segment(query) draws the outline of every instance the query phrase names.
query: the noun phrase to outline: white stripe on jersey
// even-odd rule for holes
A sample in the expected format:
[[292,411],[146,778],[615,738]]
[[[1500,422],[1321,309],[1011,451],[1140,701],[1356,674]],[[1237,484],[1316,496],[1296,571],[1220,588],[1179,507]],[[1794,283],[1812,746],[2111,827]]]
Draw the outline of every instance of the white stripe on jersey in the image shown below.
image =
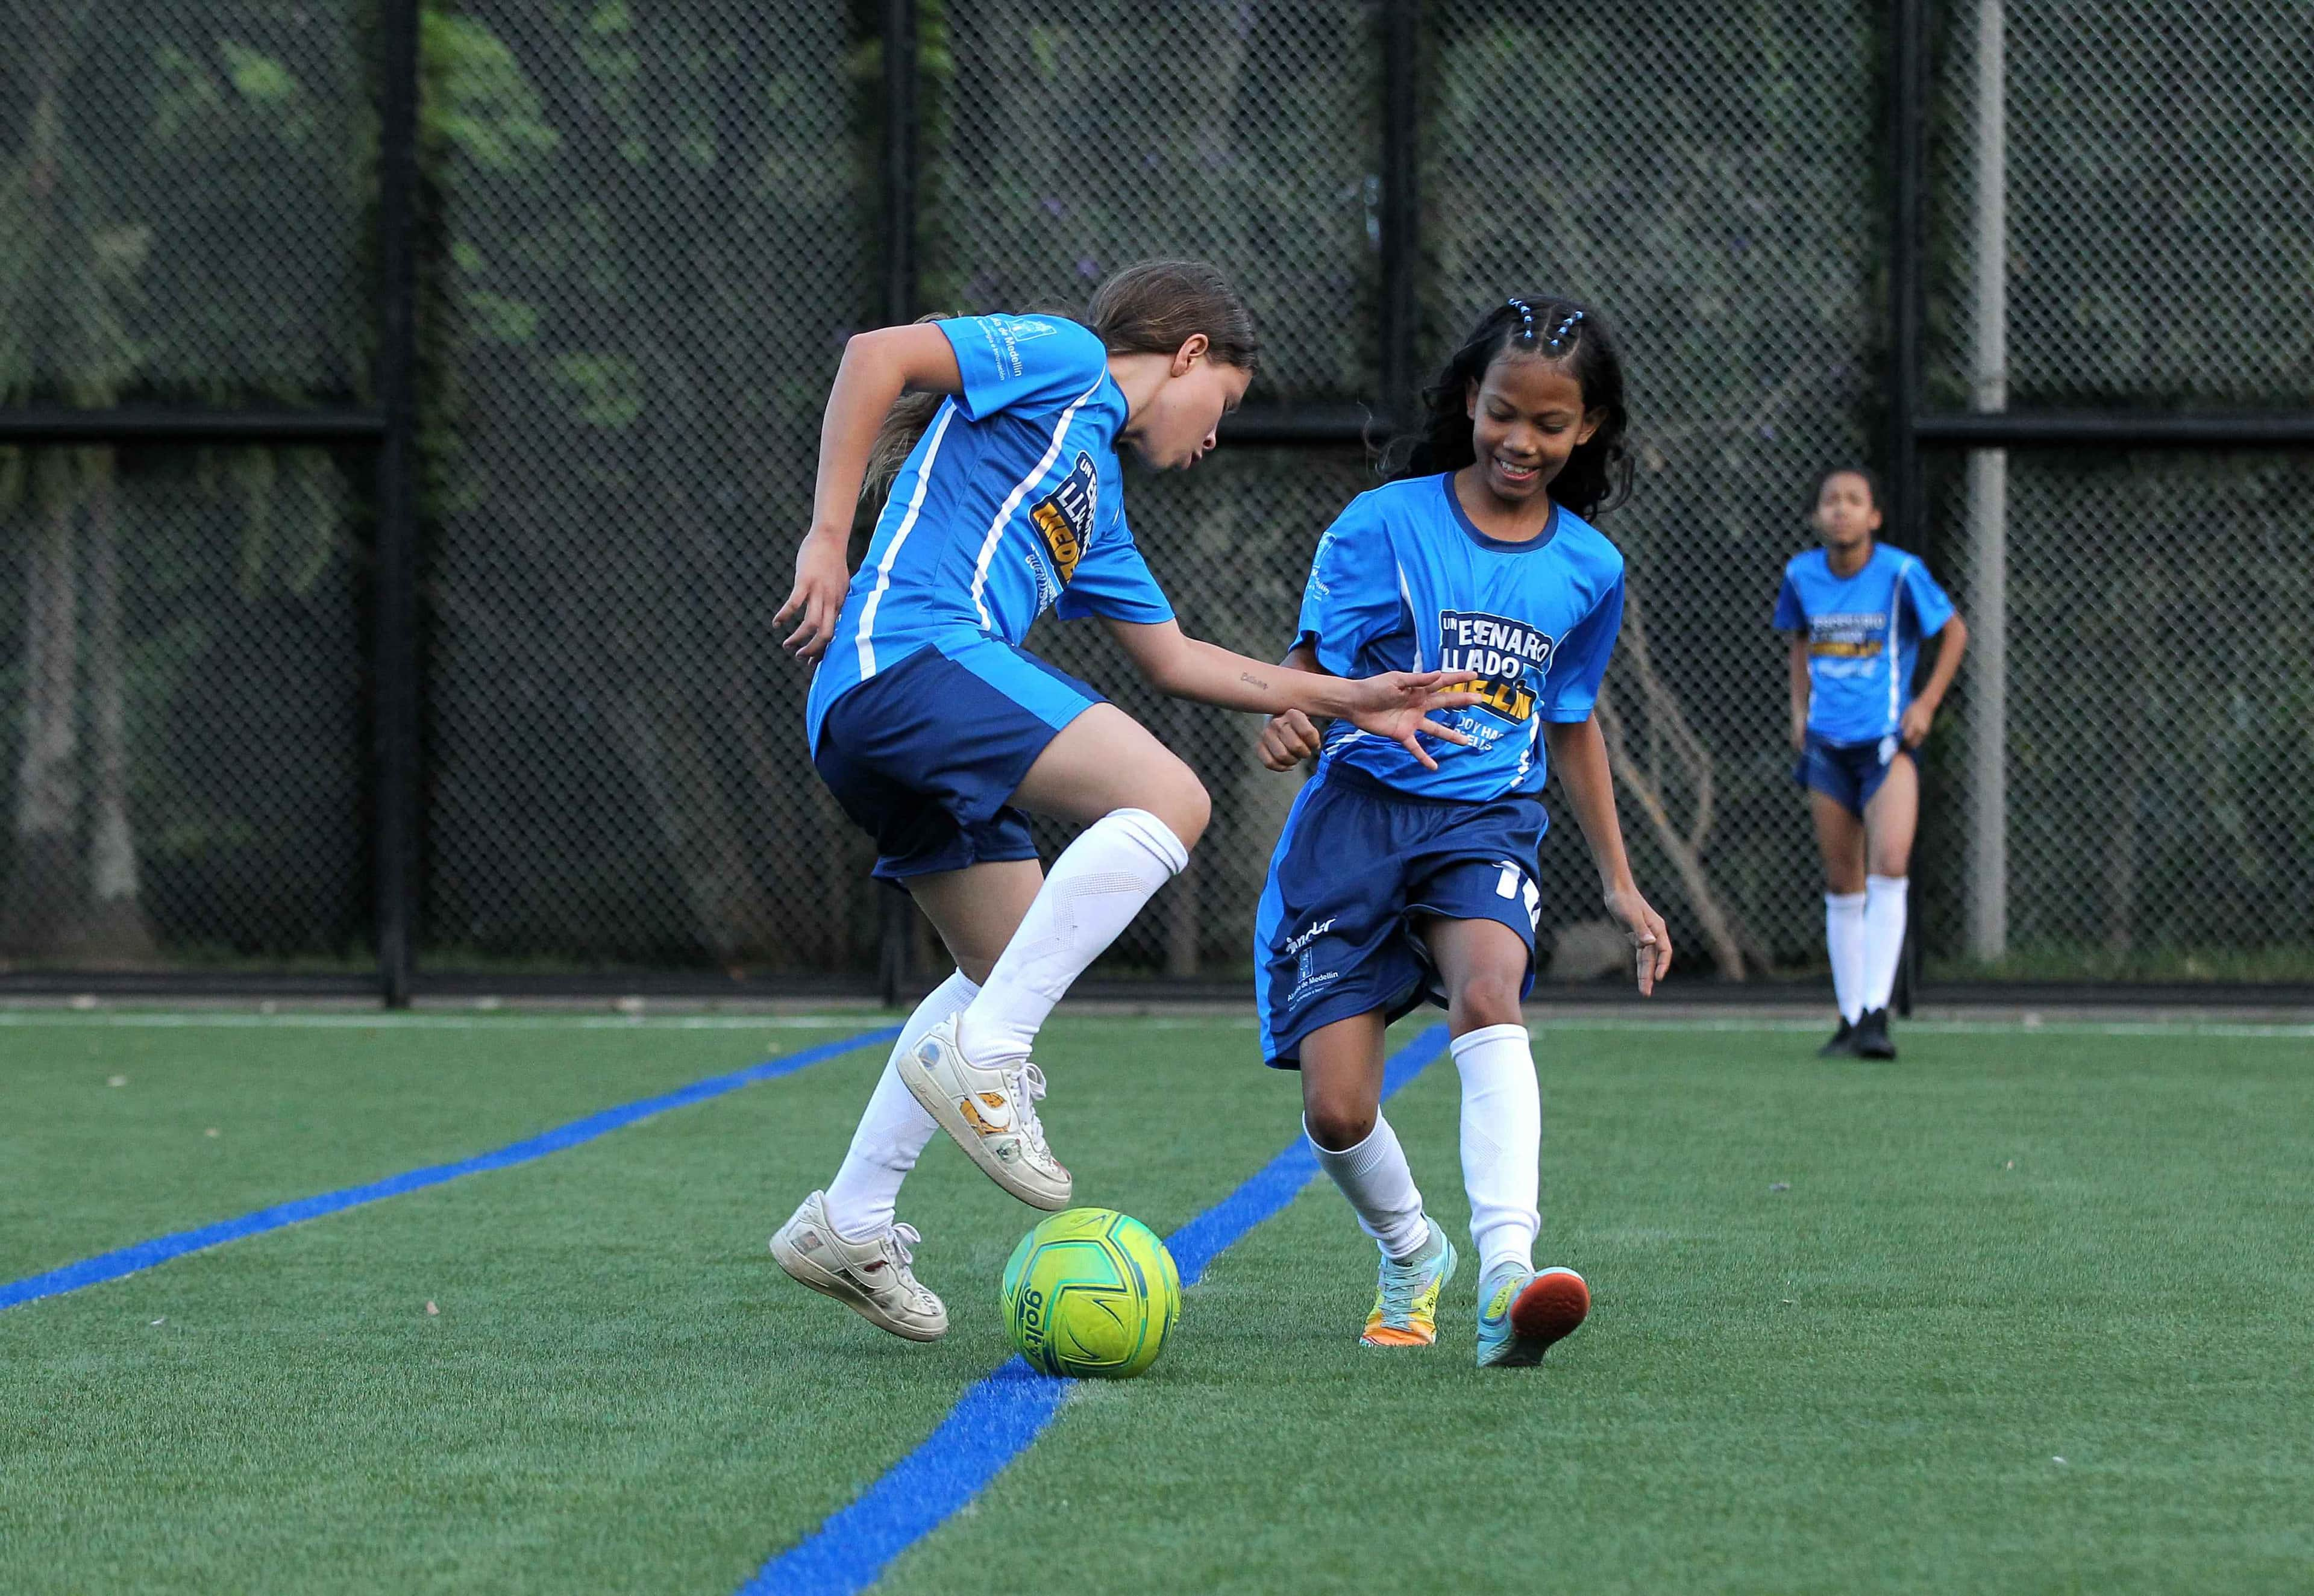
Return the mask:
[[919,516],[944,432],[956,410],[952,401],[942,403],[927,441],[925,453],[914,488],[894,536],[878,567],[877,580],[863,605],[857,629],[856,643],[862,682],[875,675],[878,668],[872,644],[872,624],[881,597],[889,586],[893,566]]
[[1423,663],[1419,627],[1419,618],[1416,612],[1406,575],[1401,562],[1396,567],[1401,596],[1408,609],[1414,650],[1413,671],[1418,673],[1426,668]]
[[982,599],[988,571],[1006,525],[1026,495],[1054,464],[1064,446],[1066,432],[1079,409],[1094,396],[1109,378],[1105,371],[1100,378],[1060,413],[1048,447],[1028,475],[1020,481],[1003,501],[992,522],[978,554],[970,594],[984,629],[994,630],[994,623]]
[[1901,728],[1901,695],[1899,680],[1900,642],[1900,621],[1905,579],[1914,562],[1909,555],[1900,561],[1889,601],[1886,622],[1886,649],[1885,661],[1888,677],[1888,716],[1887,735],[1895,735]]

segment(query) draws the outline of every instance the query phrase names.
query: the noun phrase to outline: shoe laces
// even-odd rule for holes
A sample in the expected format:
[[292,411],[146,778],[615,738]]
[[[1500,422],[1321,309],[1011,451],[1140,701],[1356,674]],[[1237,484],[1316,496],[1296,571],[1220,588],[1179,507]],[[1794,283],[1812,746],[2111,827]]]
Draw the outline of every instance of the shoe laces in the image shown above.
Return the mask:
[[1384,1257],[1380,1272],[1380,1292],[1386,1315],[1404,1316],[1411,1313],[1416,1299],[1434,1271],[1437,1261],[1435,1256],[1425,1255],[1402,1263]]
[[905,1265],[913,1264],[914,1248],[922,1242],[921,1233],[911,1224],[902,1221],[894,1224],[889,1233],[894,1251],[897,1253],[900,1263]]
[[1018,1069],[1006,1073],[1004,1078],[1017,1111],[1017,1129],[1040,1156],[1049,1157],[1049,1152],[1034,1105],[1047,1097],[1047,1080],[1040,1067],[1032,1062],[1024,1062]]

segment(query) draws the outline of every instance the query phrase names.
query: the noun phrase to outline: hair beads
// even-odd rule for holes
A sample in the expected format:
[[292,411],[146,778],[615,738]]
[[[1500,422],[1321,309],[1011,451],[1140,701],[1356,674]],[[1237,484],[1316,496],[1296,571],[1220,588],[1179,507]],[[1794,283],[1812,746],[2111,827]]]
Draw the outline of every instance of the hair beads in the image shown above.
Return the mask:
[[1513,297],[1506,303],[1520,315],[1522,325],[1521,331],[1515,335],[1520,344],[1532,345],[1536,341],[1536,334],[1532,309],[1524,299]]
[[[1547,341],[1547,347],[1555,353],[1562,349],[1577,326],[1584,318],[1584,312],[1578,309],[1571,312],[1560,322]],[[1528,336],[1532,337],[1531,325]]]

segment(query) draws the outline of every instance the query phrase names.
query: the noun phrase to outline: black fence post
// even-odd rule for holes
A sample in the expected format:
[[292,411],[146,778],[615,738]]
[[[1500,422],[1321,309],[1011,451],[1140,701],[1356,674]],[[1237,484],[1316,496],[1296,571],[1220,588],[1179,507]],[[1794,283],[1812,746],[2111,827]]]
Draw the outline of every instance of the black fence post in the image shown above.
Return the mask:
[[1924,211],[1926,190],[1927,0],[1898,0],[1894,11],[1890,70],[1893,200],[1889,241],[1892,376],[1889,484],[1895,514],[1891,530],[1900,546],[1917,550],[1925,523],[1917,423],[1923,407]]
[[[918,62],[916,0],[884,0],[881,16],[882,40],[881,176],[879,197],[881,314],[887,325],[911,322],[916,313],[916,95]],[[910,975],[913,904],[903,889],[883,883],[878,895],[878,987],[886,1008],[900,1007]]]
[[420,0],[383,0],[379,226],[379,334],[376,387],[384,426],[375,461],[375,873],[378,976],[382,1001],[387,1008],[406,1008],[411,999],[419,875],[419,661],[416,640],[418,558],[414,481],[415,245],[419,75]]
[[907,323],[916,313],[916,95],[918,59],[915,0],[884,0],[882,28],[882,179],[880,190],[882,312],[888,324]]
[[1418,229],[1417,137],[1417,74],[1421,0],[1382,0],[1382,132],[1379,203],[1381,295],[1380,408],[1385,420],[1410,414],[1415,394],[1415,355],[1419,316],[1417,286]]

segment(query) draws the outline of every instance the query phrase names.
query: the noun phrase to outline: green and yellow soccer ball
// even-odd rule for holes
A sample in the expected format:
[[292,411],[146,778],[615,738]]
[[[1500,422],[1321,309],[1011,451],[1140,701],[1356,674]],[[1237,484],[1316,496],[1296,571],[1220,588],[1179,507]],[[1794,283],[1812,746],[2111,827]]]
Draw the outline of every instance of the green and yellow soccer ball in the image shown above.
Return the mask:
[[1048,1217],[1020,1239],[1002,1276],[1002,1306],[1013,1344],[1031,1367],[1054,1377],[1121,1379],[1139,1374],[1154,1362],[1179,1316],[1180,1284],[1176,1264],[1158,1237],[1139,1221],[1113,1210],[1078,1207]]

